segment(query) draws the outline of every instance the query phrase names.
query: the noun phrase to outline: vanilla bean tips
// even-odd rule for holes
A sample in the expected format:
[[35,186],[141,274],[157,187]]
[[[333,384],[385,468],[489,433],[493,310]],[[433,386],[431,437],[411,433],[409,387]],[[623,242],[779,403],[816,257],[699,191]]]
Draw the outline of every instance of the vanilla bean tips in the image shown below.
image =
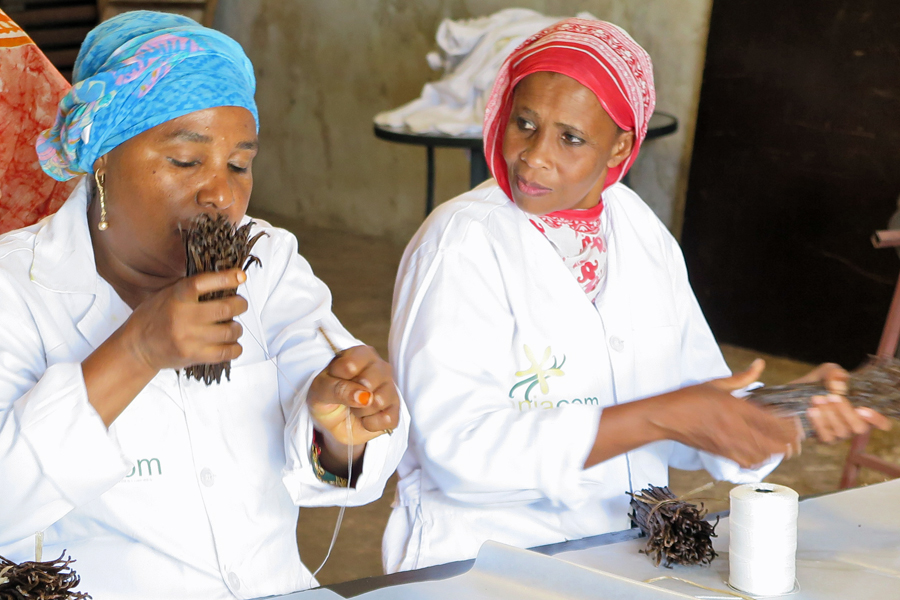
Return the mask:
[[649,555],[654,561],[656,566],[665,561],[664,567],[669,567],[673,564],[686,565],[709,565],[717,555],[712,545],[711,537],[716,537],[715,528],[719,522],[717,517],[714,524],[703,519],[707,513],[702,504],[698,507],[674,496],[668,487],[651,486],[636,493],[628,493],[632,498],[630,502],[633,511],[630,515],[634,522],[648,539],[646,546],[640,552]]
[[[181,230],[186,256],[186,277],[202,273],[222,271],[237,267],[242,268],[245,272],[253,263],[262,266],[260,259],[250,253],[253,247],[259,239],[267,234],[262,231],[250,238],[253,221],[237,227],[231,224],[224,215],[220,213],[214,216],[204,213],[192,220],[187,228]],[[202,381],[207,385],[221,382],[222,373],[230,380],[230,361],[214,364],[194,365],[185,369],[186,375]],[[199,297],[201,301],[205,301],[237,295],[237,288],[212,292]]]
[[92,598],[88,593],[73,591],[80,584],[80,578],[70,565],[75,562],[71,557],[64,559],[65,549],[58,559],[51,561],[28,561],[18,564],[0,556],[0,600],[87,600]]
[[[868,363],[851,372],[847,384],[847,400],[855,407],[865,407],[891,418],[900,419],[900,361],[894,358],[882,358],[872,357]],[[805,415],[813,396],[825,395],[829,393],[821,383],[801,383],[767,387],[754,390],[746,399],[760,406],[772,409],[783,416],[799,416],[807,437],[813,436],[814,432]]]

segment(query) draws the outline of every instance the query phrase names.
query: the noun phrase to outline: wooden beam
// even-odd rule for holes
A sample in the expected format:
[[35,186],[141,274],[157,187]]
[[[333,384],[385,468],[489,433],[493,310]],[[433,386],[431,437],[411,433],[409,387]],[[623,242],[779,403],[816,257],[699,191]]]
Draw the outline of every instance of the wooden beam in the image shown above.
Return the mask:
[[97,6],[93,3],[88,4],[34,9],[17,12],[8,13],[9,17],[27,32],[27,28],[33,26],[44,27],[59,24],[71,25],[78,23],[88,23],[92,24],[97,22]]
[[165,5],[158,8],[162,9],[167,9],[174,5],[184,5],[192,7],[202,7],[207,4],[207,0],[106,0],[104,4],[111,6],[117,6],[140,5],[142,6]]
[[45,29],[41,28],[35,28],[31,29],[27,32],[29,36],[41,49],[45,51],[57,48],[74,46],[79,47],[93,26],[88,25],[86,26],[80,26],[49,28]]
[[69,49],[51,50],[43,52],[53,65],[60,69],[74,66],[78,53],[78,48],[73,48]]

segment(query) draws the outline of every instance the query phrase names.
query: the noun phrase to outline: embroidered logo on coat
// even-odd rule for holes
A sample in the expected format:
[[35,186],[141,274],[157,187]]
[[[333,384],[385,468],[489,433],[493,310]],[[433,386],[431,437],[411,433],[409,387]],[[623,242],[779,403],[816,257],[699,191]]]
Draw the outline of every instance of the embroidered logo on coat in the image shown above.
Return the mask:
[[551,346],[546,348],[540,361],[536,359],[530,347],[526,344],[524,348],[525,355],[530,364],[529,368],[515,373],[515,378],[525,378],[513,385],[509,392],[509,397],[513,398],[518,389],[525,386],[524,399],[530,401],[534,389],[537,385],[543,395],[547,395],[549,391],[548,378],[554,376],[564,376],[562,369],[566,359],[565,354],[558,365],[556,357],[552,355],[552,365],[545,368],[544,366],[551,357]]
[[[143,458],[137,460],[132,468],[131,472],[125,477],[125,482],[142,481],[149,481],[155,476],[162,475],[161,461],[157,458]],[[154,473],[154,464],[156,468]]]

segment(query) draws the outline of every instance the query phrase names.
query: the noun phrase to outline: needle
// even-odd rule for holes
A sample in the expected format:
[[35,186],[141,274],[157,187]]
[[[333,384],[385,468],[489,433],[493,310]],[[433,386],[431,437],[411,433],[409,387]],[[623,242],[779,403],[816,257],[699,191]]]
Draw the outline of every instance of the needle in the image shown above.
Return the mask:
[[341,356],[341,351],[337,348],[333,342],[327,334],[324,328],[320,324],[317,328],[319,332],[323,337],[328,344],[335,356]]

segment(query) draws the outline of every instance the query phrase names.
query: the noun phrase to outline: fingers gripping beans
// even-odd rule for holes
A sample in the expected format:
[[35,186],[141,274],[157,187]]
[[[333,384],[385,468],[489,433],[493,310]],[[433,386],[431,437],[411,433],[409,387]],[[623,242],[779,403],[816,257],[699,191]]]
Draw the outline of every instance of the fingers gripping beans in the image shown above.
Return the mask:
[[[245,272],[251,264],[263,265],[258,257],[250,254],[255,243],[267,233],[261,232],[250,238],[250,232],[253,221],[239,227],[232,226],[223,214],[218,214],[214,217],[204,213],[191,221],[189,227],[181,231],[186,253],[186,276],[190,277],[201,273],[222,271],[240,266]],[[207,385],[220,382],[223,372],[230,381],[230,361],[215,364],[193,365],[184,369],[187,376],[203,381]],[[199,299],[204,301],[237,295],[235,289],[221,290],[202,295]]]
[[[847,400],[855,407],[869,408],[888,417],[900,418],[900,360],[888,358],[874,358],[865,365],[851,373],[847,383]],[[761,388],[752,392],[746,399],[756,404],[773,409],[786,416],[799,416],[807,436],[812,436],[814,432],[805,414],[810,405],[813,396],[821,396],[830,392],[820,383],[797,383]]]

